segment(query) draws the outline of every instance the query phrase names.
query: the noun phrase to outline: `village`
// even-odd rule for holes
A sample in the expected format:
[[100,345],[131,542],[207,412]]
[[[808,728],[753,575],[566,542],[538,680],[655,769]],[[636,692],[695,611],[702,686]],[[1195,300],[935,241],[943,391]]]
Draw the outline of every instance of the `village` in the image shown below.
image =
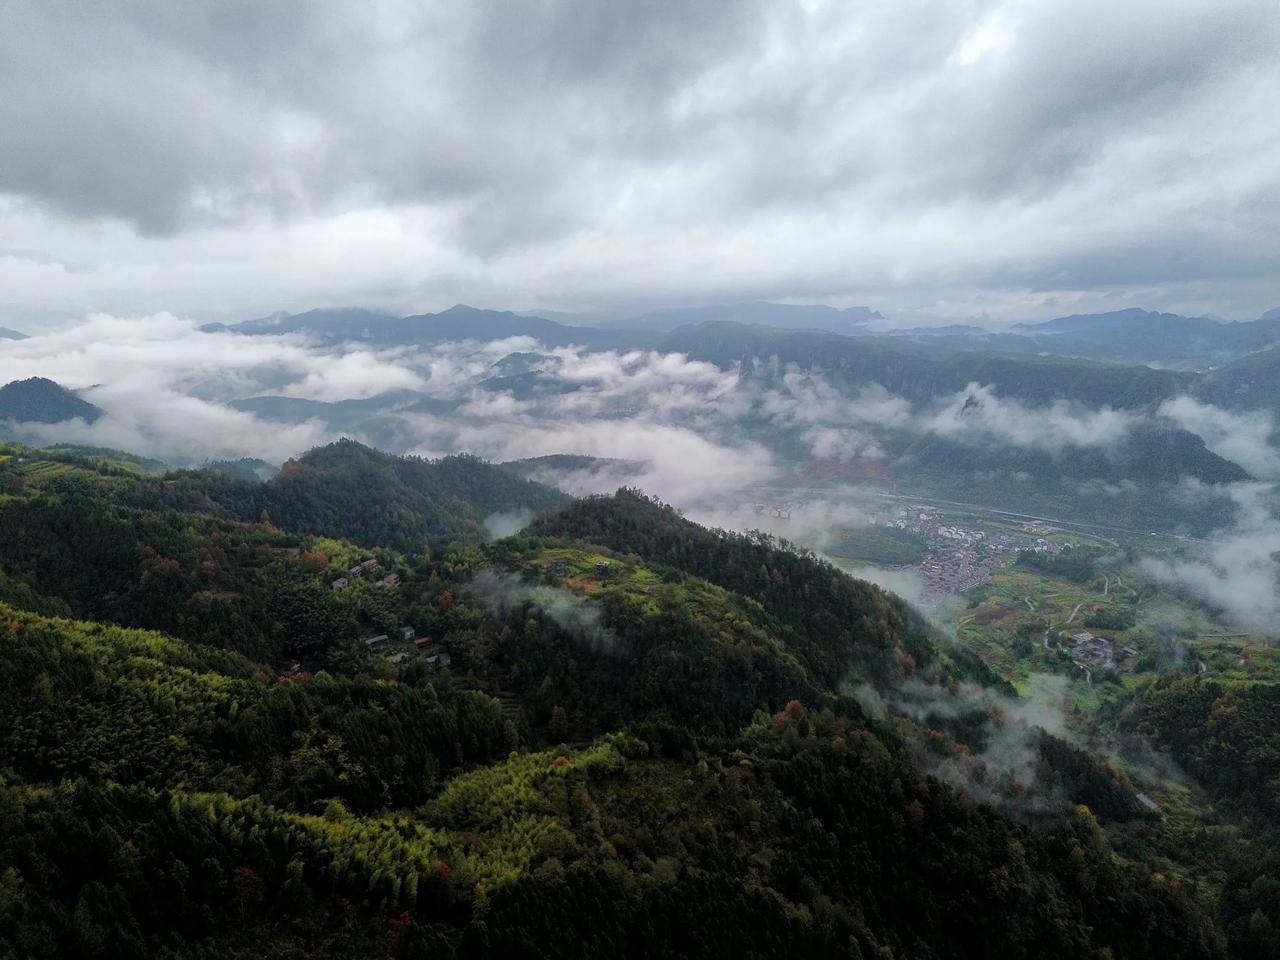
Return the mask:
[[1065,548],[1063,543],[1047,538],[1050,528],[1038,524],[1024,523],[1018,531],[1002,528],[986,530],[945,522],[937,509],[904,506],[898,509],[897,516],[885,525],[923,537],[927,545],[927,554],[916,564],[897,565],[891,568],[913,572],[920,578],[926,595],[938,595],[964,592],[988,581],[994,570],[1013,561],[1017,554],[1024,551],[1058,554]]
[[377,634],[363,638],[363,643],[371,653],[382,653],[388,662],[397,666],[405,664],[416,654],[420,655],[427,668],[433,671],[442,669],[451,665],[452,659],[443,643],[437,643],[432,637],[418,636],[413,626],[403,626],[395,640],[389,634]]
[[1045,646],[1049,648],[1057,647],[1065,649],[1064,644],[1068,640],[1071,645],[1070,652],[1074,663],[1089,675],[1093,669],[1116,670],[1120,660],[1139,656],[1140,650],[1131,644],[1119,645],[1113,639],[1095,635],[1087,630],[1069,635],[1064,639],[1054,639],[1046,633]]
[[[419,655],[428,669],[433,671],[442,669],[451,665],[452,659],[443,643],[438,643],[431,637],[418,635],[413,626],[402,626],[398,638],[386,633],[370,634],[359,638],[369,653],[381,653],[389,663],[398,667],[410,661],[415,655]],[[373,587],[379,589],[397,589],[401,583],[401,577],[393,571],[375,579],[381,567],[377,559],[369,558],[353,565],[346,570],[345,575],[331,581],[330,586],[333,590],[344,590],[349,588],[355,580],[367,578]]]

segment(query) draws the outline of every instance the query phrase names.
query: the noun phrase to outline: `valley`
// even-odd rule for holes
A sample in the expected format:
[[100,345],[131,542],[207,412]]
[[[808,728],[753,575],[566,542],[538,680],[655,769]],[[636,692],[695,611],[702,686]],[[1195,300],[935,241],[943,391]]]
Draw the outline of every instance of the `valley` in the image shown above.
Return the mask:
[[1280,960],[1280,110],[1280,5],[1273,0],[876,2],[242,2],[5,0],[0,13],[0,651],[0,960]]

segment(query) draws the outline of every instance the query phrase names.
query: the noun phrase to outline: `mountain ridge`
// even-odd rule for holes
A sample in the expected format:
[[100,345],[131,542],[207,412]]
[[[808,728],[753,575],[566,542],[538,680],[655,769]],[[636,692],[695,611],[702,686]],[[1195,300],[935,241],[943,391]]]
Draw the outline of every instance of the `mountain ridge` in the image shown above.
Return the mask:
[[84,400],[75,393],[48,379],[39,376],[12,382],[0,387],[0,419],[20,423],[59,423],[78,418],[92,425],[104,412],[95,405]]

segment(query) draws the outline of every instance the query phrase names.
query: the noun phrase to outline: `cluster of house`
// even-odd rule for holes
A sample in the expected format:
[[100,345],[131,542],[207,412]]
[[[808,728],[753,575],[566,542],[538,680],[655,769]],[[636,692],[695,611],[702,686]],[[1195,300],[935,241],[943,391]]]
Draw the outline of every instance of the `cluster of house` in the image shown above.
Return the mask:
[[[426,654],[424,661],[428,669],[435,670],[449,666],[451,662],[451,655],[439,645],[435,644],[431,637],[418,637],[413,626],[405,626],[400,629],[400,639],[404,642],[412,642],[415,650]],[[363,642],[371,653],[385,650],[392,644],[392,638],[386,634],[378,634],[364,638]],[[389,662],[398,665],[408,660],[411,654],[409,650],[399,650],[386,656]]]
[[[362,577],[366,574],[371,574],[380,567],[376,559],[367,559],[348,568],[345,575],[331,581],[331,589],[340,590],[349,586],[352,580]],[[399,586],[401,580],[398,574],[391,573],[373,583],[375,587],[391,588]]]
[[887,526],[917,534],[925,538],[929,551],[918,564],[890,565],[890,569],[903,569],[915,572],[920,578],[926,594],[930,595],[965,591],[989,580],[994,571],[1005,564],[1020,551],[1058,554],[1064,546],[1045,537],[1027,535],[1048,531],[1028,524],[1021,533],[1002,530],[990,532],[942,522],[937,511],[930,509],[900,508],[896,519],[887,522]]
[[1125,658],[1139,656],[1140,650],[1132,645],[1125,645],[1117,649],[1112,640],[1105,637],[1097,636],[1087,631],[1071,634],[1070,639],[1074,647],[1074,658],[1079,662],[1111,668],[1115,667],[1117,655]]

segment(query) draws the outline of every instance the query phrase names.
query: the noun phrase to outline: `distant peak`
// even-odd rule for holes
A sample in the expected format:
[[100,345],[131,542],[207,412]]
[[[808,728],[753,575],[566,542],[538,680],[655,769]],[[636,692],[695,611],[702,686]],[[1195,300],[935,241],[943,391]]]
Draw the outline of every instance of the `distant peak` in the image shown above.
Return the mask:
[[18,422],[32,422],[55,423],[78,418],[90,424],[102,415],[102,410],[50,379],[37,376],[9,383],[0,388],[0,419]]

